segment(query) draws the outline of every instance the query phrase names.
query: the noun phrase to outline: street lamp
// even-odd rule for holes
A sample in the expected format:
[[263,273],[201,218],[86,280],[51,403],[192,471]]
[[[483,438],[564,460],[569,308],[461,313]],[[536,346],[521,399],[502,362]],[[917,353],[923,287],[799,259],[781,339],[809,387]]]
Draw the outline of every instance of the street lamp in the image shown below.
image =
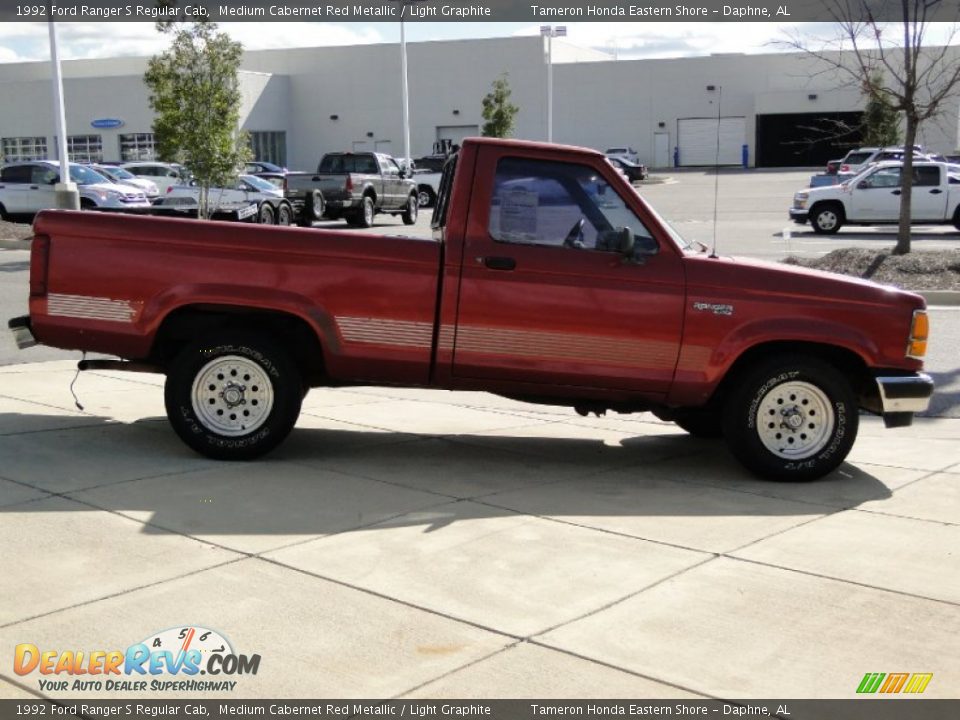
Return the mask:
[[55,187],[56,207],[66,209],[79,209],[79,195],[76,184],[70,182],[69,162],[63,96],[63,87],[59,54],[58,50],[56,24],[50,19],[48,25],[49,32],[53,90],[53,99],[60,158],[60,181]]
[[555,37],[564,37],[567,33],[567,28],[563,26],[544,25],[540,27],[540,35],[547,38],[547,142],[553,142],[553,81],[552,58],[552,39]]

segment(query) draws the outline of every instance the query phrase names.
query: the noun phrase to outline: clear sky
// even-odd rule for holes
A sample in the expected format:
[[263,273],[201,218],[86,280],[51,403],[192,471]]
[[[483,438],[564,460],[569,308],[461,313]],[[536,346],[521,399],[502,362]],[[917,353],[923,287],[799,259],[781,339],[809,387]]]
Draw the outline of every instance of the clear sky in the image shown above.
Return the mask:
[[[833,33],[833,27],[826,23],[727,23],[663,22],[577,23],[567,23],[569,41],[577,45],[605,51],[621,59],[690,56],[732,52],[761,53],[786,49],[775,45],[794,30],[810,33]],[[366,44],[399,41],[399,23],[349,23],[250,22],[246,23],[222,23],[221,27],[250,49]],[[158,33],[152,23],[93,22],[89,23],[58,23],[60,51],[64,59],[153,55],[167,46],[169,40]],[[538,34],[538,25],[522,23],[437,23],[415,22],[404,25],[408,42]],[[47,24],[42,23],[0,23],[0,62],[49,60]],[[932,22],[927,44],[951,43],[952,25]]]

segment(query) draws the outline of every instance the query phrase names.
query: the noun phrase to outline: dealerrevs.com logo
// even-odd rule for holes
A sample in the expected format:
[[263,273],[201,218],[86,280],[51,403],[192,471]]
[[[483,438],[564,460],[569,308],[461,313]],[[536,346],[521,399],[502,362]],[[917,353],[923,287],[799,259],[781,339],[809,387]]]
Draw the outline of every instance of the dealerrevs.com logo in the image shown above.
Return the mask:
[[20,676],[39,675],[38,688],[43,691],[95,691],[99,692],[154,691],[233,691],[238,683],[233,677],[257,674],[261,658],[259,654],[237,654],[228,640],[215,630],[197,626],[184,626],[161,631],[122,650],[62,650],[41,648],[31,643],[17,644],[14,654],[14,672]]

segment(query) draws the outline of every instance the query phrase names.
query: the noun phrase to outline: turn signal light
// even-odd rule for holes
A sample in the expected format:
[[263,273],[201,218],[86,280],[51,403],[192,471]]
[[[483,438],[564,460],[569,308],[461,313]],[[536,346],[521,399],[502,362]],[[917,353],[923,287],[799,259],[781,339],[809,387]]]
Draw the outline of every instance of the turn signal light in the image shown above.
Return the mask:
[[912,324],[906,353],[907,357],[915,359],[922,359],[926,353],[929,330],[929,322],[927,313],[923,310],[916,310],[913,314]]

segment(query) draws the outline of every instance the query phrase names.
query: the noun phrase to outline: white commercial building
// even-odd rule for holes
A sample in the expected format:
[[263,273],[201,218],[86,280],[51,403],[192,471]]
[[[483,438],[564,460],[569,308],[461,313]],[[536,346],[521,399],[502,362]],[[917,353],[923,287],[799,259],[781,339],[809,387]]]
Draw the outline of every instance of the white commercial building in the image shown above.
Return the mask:
[[[802,54],[728,55],[674,59],[622,60],[553,39],[553,140],[598,148],[630,145],[650,167],[712,165],[718,158],[721,164],[769,166],[818,165],[841,152],[857,138],[835,138],[837,123],[855,125],[865,102],[857,88],[848,86]],[[298,169],[312,169],[325,151],[372,149],[402,155],[402,106],[399,44],[251,51],[244,56],[242,127],[250,132],[258,158]],[[536,37],[408,43],[411,150],[415,157],[430,152],[435,141],[477,135],[482,125],[481,101],[497,77],[507,72],[513,101],[519,108],[514,137],[543,141],[547,134],[547,76],[545,38]],[[80,160],[114,161],[153,158],[152,115],[142,77],[147,58],[66,61],[63,65],[67,131],[71,157]],[[57,157],[49,62],[0,64],[0,151],[6,160]],[[951,153],[960,147],[960,101],[955,96],[945,104],[941,116],[925,125],[919,141],[932,150]]]

